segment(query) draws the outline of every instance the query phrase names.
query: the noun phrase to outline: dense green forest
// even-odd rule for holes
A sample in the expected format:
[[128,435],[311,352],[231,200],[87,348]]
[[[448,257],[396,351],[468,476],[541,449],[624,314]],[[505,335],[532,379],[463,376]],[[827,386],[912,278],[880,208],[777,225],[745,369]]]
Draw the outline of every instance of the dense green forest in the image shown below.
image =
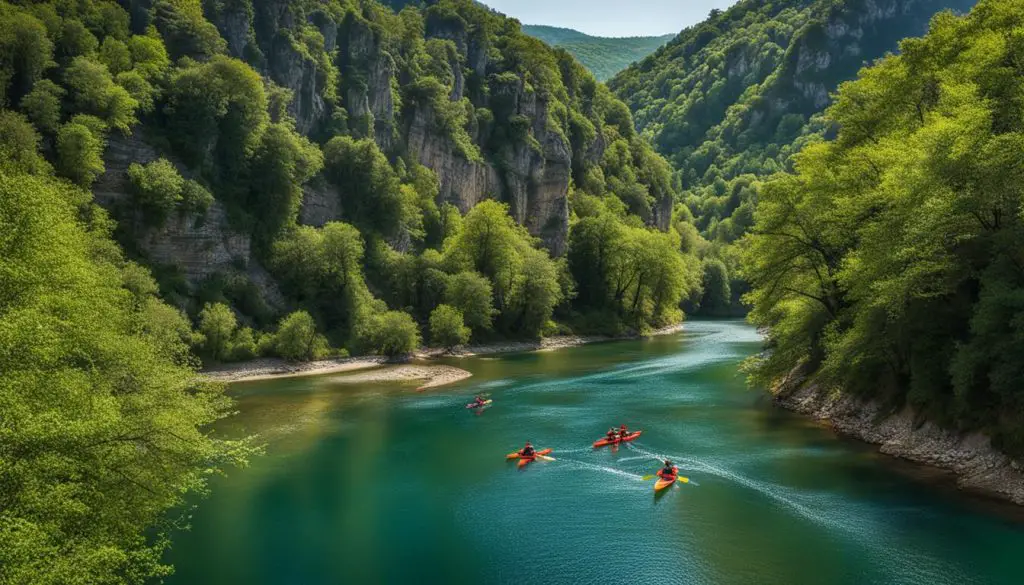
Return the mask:
[[172,513],[219,468],[244,461],[251,444],[218,442],[201,429],[231,410],[219,387],[196,380],[197,355],[207,364],[270,355],[300,361],[349,352],[401,355],[427,342],[445,347],[494,338],[530,338],[561,331],[624,333],[679,322],[682,303],[699,304],[704,285],[695,229],[679,200],[670,167],[635,130],[630,110],[569,55],[523,33],[518,24],[468,0],[443,0],[395,11],[372,0],[136,1],[55,0],[0,4],[0,583],[140,583],[169,570],[159,562],[170,531],[184,522]]
[[571,29],[537,25],[523,25],[523,31],[553,46],[566,49],[600,81],[606,81],[633,63],[649,55],[672,39],[675,35],[669,35],[645,37],[596,37]]
[[752,284],[753,322],[769,331],[770,351],[750,365],[756,380],[770,385],[788,376],[795,367],[814,374],[821,385],[883,401],[895,408],[908,404],[925,417],[956,428],[988,431],[997,446],[1016,456],[1024,453],[1024,360],[1024,275],[1022,207],[1024,172],[1024,3],[1020,0],[981,0],[966,19],[945,12],[936,16],[926,37],[902,41],[899,52],[862,71],[857,80],[842,85],[825,121],[840,128],[834,140],[807,147],[795,159],[795,171],[775,176],[762,187],[753,231],[745,243],[744,274]]
[[671,162],[687,204],[702,235],[712,243],[702,254],[719,259],[728,270],[734,311],[746,283],[737,278],[739,256],[727,246],[750,230],[762,178],[791,167],[792,156],[810,142],[835,134],[832,125],[820,115],[839,83],[853,78],[861,66],[896,49],[899,39],[923,34],[931,17],[941,9],[967,10],[975,0],[886,0],[882,1],[780,0],[769,3],[745,0],[724,11],[713,11],[707,20],[687,29],[666,46],[608,81],[613,91],[630,106],[638,127]]

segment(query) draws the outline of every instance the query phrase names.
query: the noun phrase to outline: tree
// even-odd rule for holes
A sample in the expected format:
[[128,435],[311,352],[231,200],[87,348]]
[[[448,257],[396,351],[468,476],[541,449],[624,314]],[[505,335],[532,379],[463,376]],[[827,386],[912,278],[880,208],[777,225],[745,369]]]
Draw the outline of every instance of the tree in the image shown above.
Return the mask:
[[297,218],[302,199],[302,185],[323,168],[323,156],[318,147],[284,124],[271,124],[263,134],[252,160],[252,191],[245,208],[256,217],[257,233],[262,241],[269,242],[284,228],[294,223]]
[[35,18],[16,9],[4,11],[0,16],[0,107],[5,107],[20,100],[41,77],[52,57],[53,46],[42,23]]
[[234,313],[227,305],[220,303],[207,304],[199,314],[199,332],[204,336],[203,351],[210,359],[217,361],[223,361],[230,355],[231,345],[237,326],[237,321]]
[[31,91],[21,100],[21,106],[37,128],[48,133],[56,133],[61,117],[61,100],[66,93],[64,89],[46,78],[35,82]]
[[131,182],[134,195],[138,203],[152,215],[155,223],[159,225],[179,204],[182,200],[182,193],[185,181],[174,166],[167,159],[160,158],[143,166],[133,162],[128,169],[128,176]]
[[450,277],[445,290],[444,297],[446,303],[461,312],[465,319],[466,325],[475,330],[482,331],[491,329],[495,310],[493,306],[491,284],[487,279],[478,273],[470,271],[464,271]]
[[204,489],[208,477],[252,452],[248,444],[211,437],[209,425],[225,416],[232,406],[220,387],[201,380],[179,359],[188,352],[179,334],[180,315],[151,296],[141,303],[123,287],[119,267],[124,262],[102,232],[87,230],[77,219],[84,194],[64,181],[0,171],[0,283],[0,419],[6,421],[0,433],[0,460],[4,461],[4,489],[0,490],[0,565],[4,580],[14,583],[60,583],[69,581],[138,584],[167,574],[161,560],[171,529],[189,513],[185,498]]
[[118,129],[127,134],[130,128],[136,121],[135,112],[139,104],[131,96],[126,89],[115,84],[106,66],[83,55],[74,58],[65,71],[64,78],[74,105],[78,112],[95,116],[104,120],[109,127]]
[[403,204],[398,178],[385,156],[371,139],[355,140],[347,136],[338,136],[330,140],[324,147],[325,174],[339,188],[343,197],[342,206],[348,218],[362,229],[376,232],[386,236],[396,235],[403,224]]
[[329,354],[329,346],[325,337],[317,332],[315,321],[311,315],[304,311],[297,311],[285,317],[280,323],[274,339],[274,347],[277,354],[286,359],[298,361],[311,361],[322,359]]
[[468,342],[470,338],[470,330],[464,323],[463,316],[461,312],[453,307],[442,304],[435,308],[430,317],[429,322],[432,343],[439,345],[447,349],[451,349],[458,345],[462,345]]
[[366,338],[370,348],[377,353],[390,357],[397,357],[407,355],[416,350],[420,343],[419,331],[415,322],[409,314],[401,311],[386,311],[371,318],[367,326]]
[[70,179],[81,186],[89,186],[104,172],[105,166],[102,157],[104,146],[104,141],[101,135],[89,127],[90,121],[85,117],[78,117],[60,127],[57,134],[57,169],[60,174]]
[[22,116],[14,112],[0,110],[0,169],[12,173],[49,174],[50,166],[38,151],[40,137],[31,124]]
[[721,260],[714,258],[708,258],[703,261],[703,295],[701,299],[701,310],[712,315],[725,313],[731,305],[732,296],[728,271],[725,265]]

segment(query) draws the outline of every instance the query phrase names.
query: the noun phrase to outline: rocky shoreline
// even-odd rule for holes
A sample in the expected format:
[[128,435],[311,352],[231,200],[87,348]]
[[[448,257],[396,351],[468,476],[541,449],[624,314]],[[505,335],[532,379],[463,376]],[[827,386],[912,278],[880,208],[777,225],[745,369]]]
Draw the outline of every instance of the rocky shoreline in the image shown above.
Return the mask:
[[[377,355],[368,357],[340,358],[301,363],[290,362],[277,358],[263,358],[246,362],[227,364],[203,370],[200,374],[207,379],[227,383],[344,373],[377,368],[373,371],[346,376],[343,381],[366,382],[420,380],[425,381],[417,390],[423,390],[456,382],[471,377],[471,373],[463,369],[447,365],[427,365],[397,364]],[[634,335],[621,337],[599,336],[556,336],[533,342],[505,342],[461,347],[455,353],[436,348],[427,348],[417,352],[411,358],[427,360],[439,358],[466,357],[481,355],[535,351],[548,351],[594,343],[642,337]],[[651,332],[647,337],[676,333],[682,331],[683,325],[679,324]]]
[[779,406],[814,418],[827,424],[838,433],[878,445],[881,453],[948,471],[955,475],[957,488],[981,495],[1024,505],[1024,464],[994,449],[988,436],[981,433],[959,433],[928,422],[921,424],[910,407],[893,413],[875,401],[868,402],[849,396],[827,391],[814,383],[801,380],[788,380],[773,391],[774,400]]

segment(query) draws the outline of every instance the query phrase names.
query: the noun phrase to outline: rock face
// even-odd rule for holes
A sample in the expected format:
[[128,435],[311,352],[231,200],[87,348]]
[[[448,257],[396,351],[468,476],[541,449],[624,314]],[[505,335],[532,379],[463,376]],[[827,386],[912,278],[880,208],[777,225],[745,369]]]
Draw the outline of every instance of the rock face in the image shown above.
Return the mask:
[[[94,198],[99,204],[112,211],[124,230],[131,232],[133,244],[151,265],[176,266],[189,284],[196,285],[214,274],[244,271],[251,281],[259,287],[266,301],[276,308],[284,305],[283,297],[265,270],[253,259],[250,236],[231,229],[224,204],[216,200],[202,217],[191,214],[171,214],[160,228],[147,225],[132,203],[131,186],[127,171],[132,163],[146,164],[157,159],[160,155],[137,135],[126,137],[113,133],[110,138],[105,154],[106,170],[93,186]],[[184,177],[191,177],[183,165],[175,163]]]
[[962,434],[938,426],[930,422],[920,423],[919,417],[908,407],[898,412],[889,412],[876,402],[865,402],[851,396],[827,392],[813,382],[806,383],[797,377],[783,384],[774,392],[776,402],[783,407],[825,421],[838,432],[879,446],[882,453],[950,471],[956,474],[959,488],[1024,505],[1024,466],[993,448],[988,437],[981,433]]

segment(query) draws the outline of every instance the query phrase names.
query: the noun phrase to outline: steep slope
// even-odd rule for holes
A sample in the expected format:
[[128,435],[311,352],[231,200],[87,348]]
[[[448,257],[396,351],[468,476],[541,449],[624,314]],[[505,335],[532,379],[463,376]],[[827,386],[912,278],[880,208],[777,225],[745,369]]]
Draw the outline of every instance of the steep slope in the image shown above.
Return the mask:
[[571,29],[538,25],[523,25],[524,32],[553,46],[566,49],[600,81],[605,81],[635,62],[639,61],[670,41],[676,35],[667,35],[651,37],[596,37]]
[[[842,85],[826,119],[838,128],[835,139],[810,146],[797,156],[795,172],[779,174],[763,186],[743,265],[753,287],[753,321],[767,331],[771,349],[749,364],[757,381],[771,385],[807,378],[835,400],[816,401],[802,392],[808,404],[834,404],[825,414],[842,418],[863,408],[877,425],[890,413],[919,424],[927,420],[953,431],[978,431],[992,438],[992,446],[1016,457],[1024,456],[1024,417],[1023,360],[1024,285],[1022,204],[1024,192],[1024,116],[1019,105],[1024,92],[1024,0],[981,0],[968,16],[938,15],[926,36],[902,41],[899,56],[890,56],[861,71],[857,79]],[[948,440],[948,457],[932,459],[951,465],[963,459],[956,442]],[[1008,462],[983,458],[994,478]],[[984,452],[988,441],[973,437],[974,452]]]
[[830,103],[830,95],[840,82],[852,78],[863,64],[894,50],[899,39],[924,33],[931,17],[941,9],[968,10],[975,0],[785,0],[769,3],[746,0],[723,12],[715,12],[707,21],[685,30],[664,48],[616,76],[608,85],[629,105],[643,134],[651,138],[660,152],[669,157],[689,194],[689,203],[703,232],[710,238],[731,241],[748,229],[757,186],[742,175],[763,176],[787,167],[791,156],[812,137],[828,130],[814,117]]

